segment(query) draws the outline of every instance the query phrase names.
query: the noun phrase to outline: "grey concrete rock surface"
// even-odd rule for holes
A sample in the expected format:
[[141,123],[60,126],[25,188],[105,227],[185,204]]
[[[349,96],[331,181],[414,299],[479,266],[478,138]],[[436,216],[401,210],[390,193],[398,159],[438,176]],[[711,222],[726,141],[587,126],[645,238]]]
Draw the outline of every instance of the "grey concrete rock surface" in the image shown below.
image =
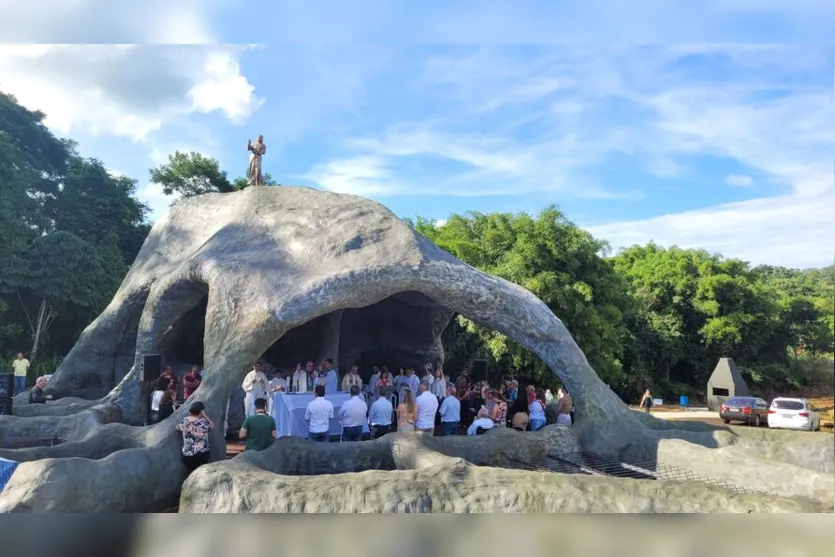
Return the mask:
[[[732,494],[726,489],[693,482],[646,481],[540,472],[507,468],[518,457],[544,463],[546,454],[554,447],[570,452],[578,449],[572,435],[536,435],[500,430],[483,436],[432,438],[417,434],[395,434],[370,443],[367,451],[357,451],[359,443],[334,444],[328,450],[343,469],[327,474],[319,464],[319,452],[312,442],[295,443],[292,471],[283,455],[290,451],[272,448],[257,454],[248,454],[200,468],[185,481],[180,502],[180,513],[330,513],[531,512],[593,513],[606,512],[656,513],[771,512],[820,512],[824,506],[805,499],[757,494]],[[360,454],[375,455],[367,460],[354,459]],[[360,465],[352,469],[347,463]]]
[[[224,459],[223,425],[228,400],[255,359],[264,356],[279,369],[293,364],[299,354],[319,348],[318,357],[328,355],[344,365],[354,361],[376,365],[384,358],[442,363],[440,333],[455,311],[510,337],[541,358],[575,396],[577,424],[572,433],[578,447],[588,452],[687,464],[705,456],[712,474],[730,473],[732,469],[711,456],[712,450],[732,444],[732,434],[672,429],[634,414],[602,383],[562,322],[528,290],[463,264],[413,230],[383,206],[363,198],[298,187],[261,187],[228,194],[209,194],[177,201],[155,224],[111,304],[85,330],[46,388],[55,398],[79,397],[96,401],[91,407],[60,402],[25,411],[29,417],[0,417],[0,431],[13,437],[31,433],[67,437],[60,446],[13,450],[24,461],[0,497],[0,511],[84,510],[94,512],[158,510],[177,498],[184,474],[174,425],[186,414],[184,407],[164,422],[143,428],[147,396],[137,374],[142,354],[163,354],[168,361],[204,364],[204,381],[192,399],[205,402],[209,416],[218,424],[211,438],[212,460]],[[494,458],[445,441],[425,458],[457,473],[484,474],[466,458],[482,463]],[[752,456],[747,465],[764,473],[757,489],[773,495],[784,495],[786,463]],[[813,495],[829,491],[818,473],[794,465],[792,472]],[[377,443],[357,444],[353,467],[379,453]],[[420,496],[413,508],[456,508],[454,502]],[[330,460],[334,449],[322,443],[304,453],[322,463]],[[112,404],[120,409],[119,423],[105,423]],[[327,325],[318,334],[310,324],[319,320]],[[512,479],[498,470],[490,481]],[[224,472],[234,481],[238,463]],[[276,452],[292,445],[278,443]]]

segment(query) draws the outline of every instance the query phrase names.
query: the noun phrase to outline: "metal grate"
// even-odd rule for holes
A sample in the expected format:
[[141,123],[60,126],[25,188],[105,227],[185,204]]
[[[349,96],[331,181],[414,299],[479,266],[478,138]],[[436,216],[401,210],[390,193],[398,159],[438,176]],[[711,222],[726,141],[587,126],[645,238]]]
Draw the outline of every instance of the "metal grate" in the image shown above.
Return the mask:
[[585,452],[578,453],[564,453],[548,455],[546,466],[538,465],[514,458],[510,459],[521,468],[532,470],[559,473],[569,473],[633,479],[650,480],[688,481],[701,483],[718,487],[740,493],[753,493],[753,491],[738,486],[724,480],[701,476],[682,467],[666,465],[658,466],[651,461],[641,462],[624,462],[614,457]]

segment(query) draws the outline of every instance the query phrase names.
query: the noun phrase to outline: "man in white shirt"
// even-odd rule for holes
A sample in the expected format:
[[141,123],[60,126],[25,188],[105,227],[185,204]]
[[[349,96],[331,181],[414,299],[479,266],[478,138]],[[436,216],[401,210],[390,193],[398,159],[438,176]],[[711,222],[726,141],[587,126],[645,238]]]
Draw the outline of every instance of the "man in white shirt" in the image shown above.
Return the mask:
[[468,429],[467,432],[468,435],[472,436],[476,436],[479,428],[485,431],[493,428],[494,424],[493,420],[488,417],[480,417],[475,419]]
[[313,401],[309,402],[306,408],[304,419],[308,422],[309,436],[310,440],[316,442],[327,442],[329,438],[330,425],[330,421],[334,416],[334,408],[332,403],[324,398],[325,392],[325,387],[321,385],[314,388],[315,397]]
[[362,437],[362,427],[366,420],[368,408],[364,400],[359,397],[360,391],[360,386],[354,385],[349,388],[351,398],[341,405],[339,413],[340,420],[343,428],[342,437],[342,441],[360,441]]
[[456,434],[460,421],[461,402],[456,395],[456,388],[452,385],[448,385],[446,395],[441,404],[439,411],[441,417],[442,433],[443,436],[452,435]]
[[14,376],[14,396],[25,391],[26,380],[30,364],[29,360],[25,358],[23,353],[19,352],[12,364]]
[[269,380],[262,370],[260,362],[256,362],[251,370],[245,377],[241,386],[245,392],[245,410],[246,416],[255,415],[254,401],[259,398],[266,398]]
[[435,419],[435,415],[438,409],[438,400],[429,390],[429,386],[427,382],[421,382],[419,385],[420,395],[416,398],[417,418],[415,425],[415,430],[421,432],[430,433],[434,432]]
[[377,391],[377,398],[370,408],[369,413],[369,422],[371,430],[372,439],[376,439],[390,432],[391,432],[392,419],[394,410],[390,399],[386,397],[385,389],[381,387]]
[[358,367],[354,365],[350,367],[350,372],[343,377],[342,384],[342,391],[346,392],[350,392],[352,386],[358,386],[361,390],[362,384],[362,380],[358,373]]
[[[301,365],[298,363],[291,379],[290,390],[294,393],[306,393],[308,389],[308,373],[306,369],[302,369]],[[307,367],[312,373],[313,362],[309,361],[307,363]]]
[[333,393],[338,392],[339,388],[338,372],[333,366],[333,362],[331,358],[324,359],[324,370],[325,385],[327,392]]

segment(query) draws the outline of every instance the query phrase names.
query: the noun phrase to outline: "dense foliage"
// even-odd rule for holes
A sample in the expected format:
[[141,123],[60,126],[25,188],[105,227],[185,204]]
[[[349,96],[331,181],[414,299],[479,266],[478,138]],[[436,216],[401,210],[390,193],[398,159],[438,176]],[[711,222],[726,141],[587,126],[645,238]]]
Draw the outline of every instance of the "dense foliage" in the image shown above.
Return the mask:
[[24,351],[36,365],[68,352],[82,330],[108,303],[136,255],[150,228],[145,221],[147,208],[135,198],[136,182],[128,178],[111,176],[99,161],[78,157],[74,143],[56,138],[42,123],[43,114],[25,109],[11,96],[0,93],[0,352],[5,360],[18,350]]
[[[420,217],[413,225],[417,230],[467,263],[517,283],[534,292],[563,320],[599,375],[622,396],[630,400],[648,386],[663,396],[703,395],[706,382],[720,356],[734,357],[749,382],[763,394],[827,385],[832,388],[833,312],[833,267],[803,271],[776,267],[751,267],[745,262],[710,254],[700,250],[665,249],[654,244],[632,247],[613,257],[604,257],[606,246],[567,220],[556,208],[549,207],[535,218],[525,214],[453,215],[442,227]],[[474,354],[490,359],[493,372],[507,372],[548,383],[540,361],[496,331],[488,331],[459,316],[445,332],[448,359],[451,366],[469,365]]]
[[[833,341],[833,267],[802,271],[777,267],[757,267],[697,250],[665,249],[655,245],[635,246],[613,257],[605,257],[607,246],[570,222],[557,208],[549,207],[536,216],[503,213],[452,215],[442,227],[420,217],[412,226],[437,244],[469,264],[519,284],[535,293],[563,320],[601,377],[627,399],[649,386],[665,396],[688,393],[697,396],[720,355],[733,357],[761,390],[794,390],[815,384],[817,371],[830,364]],[[43,114],[23,109],[13,97],[0,93],[0,355],[6,362],[20,349],[33,361],[35,372],[53,371],[56,360],[68,352],[83,329],[110,301],[148,234],[147,208],[136,199],[136,181],[110,175],[100,161],[79,157],[72,142],[56,138],[42,123]],[[511,373],[545,383],[552,379],[540,360],[503,336],[457,316],[444,333],[448,369],[454,372],[478,357],[488,357],[493,374]],[[177,152],[149,174],[169,194],[191,195],[238,190],[246,186],[245,178],[230,181],[216,159]]]

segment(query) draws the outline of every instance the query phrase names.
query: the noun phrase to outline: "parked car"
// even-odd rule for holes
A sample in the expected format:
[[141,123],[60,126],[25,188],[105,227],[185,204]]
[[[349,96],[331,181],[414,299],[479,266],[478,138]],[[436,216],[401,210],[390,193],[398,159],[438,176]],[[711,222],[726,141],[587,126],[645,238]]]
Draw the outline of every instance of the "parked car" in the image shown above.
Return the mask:
[[768,425],[770,428],[793,429],[812,431],[820,431],[821,427],[821,419],[819,414],[809,405],[808,400],[801,398],[796,398],[778,397],[773,400],[768,413]]
[[721,405],[719,413],[721,419],[726,423],[733,421],[739,421],[755,427],[758,427],[768,419],[769,405],[765,400],[755,397],[732,397],[727,400]]

